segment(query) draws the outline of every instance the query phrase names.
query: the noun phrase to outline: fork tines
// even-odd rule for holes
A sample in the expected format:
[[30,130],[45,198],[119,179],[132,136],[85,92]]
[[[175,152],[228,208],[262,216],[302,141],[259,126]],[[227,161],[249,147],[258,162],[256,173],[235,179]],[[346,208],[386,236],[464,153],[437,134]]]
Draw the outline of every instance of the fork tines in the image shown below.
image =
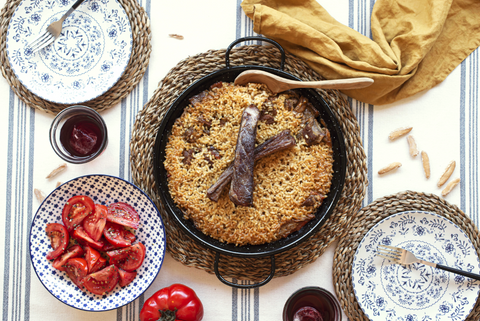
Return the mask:
[[377,253],[376,251],[377,256],[387,259],[391,261],[398,261],[400,258],[402,253],[401,249],[387,245],[379,244],[377,247]]
[[34,52],[45,47],[52,42],[53,42],[54,38],[52,34],[47,31],[47,32],[44,33],[40,35],[27,45],[27,47],[31,48]]

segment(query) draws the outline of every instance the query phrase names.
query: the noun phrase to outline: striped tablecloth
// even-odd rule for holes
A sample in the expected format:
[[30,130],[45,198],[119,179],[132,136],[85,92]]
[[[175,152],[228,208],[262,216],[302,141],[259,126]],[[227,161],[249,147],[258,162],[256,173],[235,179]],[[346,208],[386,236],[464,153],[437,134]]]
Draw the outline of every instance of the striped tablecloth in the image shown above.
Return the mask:
[[[64,305],[47,292],[39,281],[30,262],[28,239],[30,224],[39,204],[33,193],[35,187],[49,194],[56,182],[46,180],[45,176],[61,162],[49,145],[48,132],[53,116],[26,106],[14,94],[5,80],[0,83],[0,94],[4,113],[0,120],[0,132],[2,152],[0,158],[0,232],[0,254],[3,264],[0,274],[1,300],[3,307],[1,320],[100,320],[105,321],[138,320],[139,311],[144,301],[157,290],[173,283],[183,283],[195,289],[204,304],[206,320],[280,320],[284,304],[291,293],[304,286],[321,286],[333,292],[332,275],[334,245],[316,261],[290,276],[274,279],[264,287],[248,290],[232,289],[204,271],[184,266],[167,255],[162,269],[154,283],[143,296],[132,303],[117,310],[101,313],[84,312]],[[478,151],[479,115],[479,54],[478,49],[468,57],[445,81],[429,91],[390,105],[372,106],[351,99],[351,106],[359,122],[365,150],[368,158],[369,184],[364,204],[368,204],[377,198],[404,190],[411,190],[438,194],[442,191],[435,184],[448,163],[453,160],[458,164],[452,176],[462,179],[460,185],[446,197],[447,201],[460,207],[477,224],[480,217],[478,213],[479,167]],[[99,173],[114,175],[132,182],[129,161],[129,137],[138,112],[148,100],[164,75],[182,59],[208,50],[226,48],[234,39],[253,34],[251,21],[245,16],[240,6],[241,0],[174,1],[138,0],[151,19],[153,49],[149,67],[143,79],[130,95],[115,107],[101,113],[110,128],[108,149],[96,160],[86,165],[71,165],[57,179],[63,181],[86,174]],[[374,1],[353,0],[319,1],[334,18],[365,35],[370,37],[370,14]],[[389,141],[388,136],[392,129],[410,125],[419,149],[427,151],[431,162],[432,178],[426,180],[419,156],[413,158],[409,155],[407,140]],[[402,167],[390,175],[380,176],[377,170],[392,162],[402,162]],[[168,37],[171,33],[183,35],[184,39],[180,40]],[[8,0],[0,0],[2,8]]]

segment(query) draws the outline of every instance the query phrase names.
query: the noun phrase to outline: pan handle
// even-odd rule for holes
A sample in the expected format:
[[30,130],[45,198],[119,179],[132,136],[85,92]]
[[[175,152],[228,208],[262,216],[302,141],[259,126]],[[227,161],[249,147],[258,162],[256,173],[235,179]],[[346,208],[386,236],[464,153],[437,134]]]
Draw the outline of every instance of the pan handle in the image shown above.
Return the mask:
[[215,257],[214,266],[214,270],[217,277],[221,282],[227,285],[232,287],[246,289],[250,288],[254,288],[262,286],[269,282],[273,277],[275,272],[275,258],[273,254],[271,257],[271,271],[267,278],[262,281],[258,283],[246,285],[236,284],[228,281],[220,275],[218,267],[219,260],[220,254],[221,253],[217,252]]
[[243,37],[236,40],[230,44],[226,51],[226,67],[229,68],[230,66],[230,52],[235,45],[241,42],[253,40],[257,40],[264,41],[268,42],[276,46],[279,50],[281,54],[281,63],[280,68],[283,72],[284,68],[285,62],[285,52],[283,48],[280,44],[275,41],[271,39],[259,36],[250,36],[248,37]]

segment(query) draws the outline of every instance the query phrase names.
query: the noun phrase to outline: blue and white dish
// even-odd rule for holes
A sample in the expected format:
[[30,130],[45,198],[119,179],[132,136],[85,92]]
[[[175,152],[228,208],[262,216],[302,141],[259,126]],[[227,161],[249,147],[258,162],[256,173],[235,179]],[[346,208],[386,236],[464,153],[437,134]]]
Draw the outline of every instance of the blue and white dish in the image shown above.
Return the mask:
[[358,303],[366,315],[370,320],[393,321],[456,321],[465,320],[474,307],[479,294],[480,282],[475,280],[418,263],[404,266],[376,256],[377,245],[381,244],[404,248],[412,252],[419,258],[432,262],[475,273],[480,273],[480,263],[476,250],[467,235],[451,221],[437,214],[419,211],[409,211],[400,213],[387,217],[367,232],[356,251],[353,261],[352,272],[352,282]]
[[[29,239],[30,254],[33,267],[38,277],[47,290],[60,301],[72,307],[89,311],[103,311],[115,309],[134,301],[153,283],[161,268],[165,256],[166,242],[164,226],[158,210],[153,202],[144,192],[134,185],[122,179],[113,176],[103,175],[89,175],[76,178],[59,186],[45,199],[39,208],[32,222]],[[136,278],[124,288],[117,285],[113,291],[102,296],[80,290],[69,278],[66,273],[53,268],[52,263],[46,259],[46,254],[51,251],[50,242],[45,232],[46,223],[62,223],[62,210],[65,203],[69,198],[76,195],[86,195],[92,198],[95,203],[106,205],[116,202],[124,202],[134,207],[140,217],[140,226],[135,233],[137,239],[134,243],[141,242],[146,246],[146,255],[142,266],[138,269]]]
[[10,21],[7,34],[7,55],[12,69],[18,79],[26,88],[39,97],[52,102],[63,104],[76,104],[88,101],[105,93],[115,84],[125,71],[130,59],[132,48],[132,32],[130,22],[126,13],[120,3],[116,0],[87,0],[78,7],[64,22],[61,34],[52,45],[35,53],[26,45],[34,39],[52,22],[57,20],[74,4],[75,0],[45,0],[41,1],[23,0],[16,9]]

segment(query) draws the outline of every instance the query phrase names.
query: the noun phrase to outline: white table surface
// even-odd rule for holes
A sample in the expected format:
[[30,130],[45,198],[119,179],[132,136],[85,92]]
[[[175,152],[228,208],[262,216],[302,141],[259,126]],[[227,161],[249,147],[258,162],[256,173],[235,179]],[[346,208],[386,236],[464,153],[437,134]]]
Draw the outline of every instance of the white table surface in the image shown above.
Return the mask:
[[[56,299],[41,284],[32,268],[28,247],[28,236],[31,220],[39,206],[32,189],[37,188],[48,194],[54,189],[57,179],[64,182],[81,175],[99,173],[115,175],[132,182],[129,161],[129,138],[138,112],[152,95],[159,82],[180,60],[208,50],[225,48],[237,38],[253,34],[251,21],[245,16],[240,6],[241,0],[173,1],[139,0],[151,19],[153,49],[149,67],[143,79],[130,95],[115,107],[101,113],[107,124],[109,132],[109,144],[107,150],[93,162],[83,165],[68,165],[68,169],[52,181],[44,178],[55,167],[63,162],[49,145],[48,130],[54,116],[28,107],[16,97],[4,79],[0,81],[3,115],[0,119],[0,132],[2,151],[0,158],[0,236],[0,257],[4,263],[0,273],[0,295],[3,308],[2,320],[100,320],[104,321],[137,320],[141,304],[158,289],[176,283],[183,283],[194,289],[204,304],[205,320],[281,320],[283,305],[291,293],[304,286],[319,286],[334,292],[332,281],[333,245],[317,260],[288,277],[275,278],[264,287],[248,290],[232,289],[202,270],[187,267],[176,261],[167,254],[162,268],[154,283],[141,298],[120,309],[101,313],[85,312],[67,306]],[[360,125],[362,138],[368,162],[369,184],[364,206],[380,197],[407,190],[439,194],[442,190],[435,185],[448,162],[455,159],[457,166],[451,178],[461,177],[461,184],[446,197],[447,201],[460,207],[477,225],[479,220],[477,195],[479,188],[478,156],[479,108],[479,55],[477,50],[452,72],[444,82],[430,90],[390,105],[374,106],[352,100],[351,105]],[[318,1],[339,21],[369,36],[369,16],[374,2],[356,0]],[[393,142],[388,141],[389,131],[404,126],[413,126],[412,132],[420,149],[429,152],[433,174],[429,180],[425,179],[419,155],[415,159],[409,155],[407,142],[404,138]],[[377,175],[378,169],[394,161],[402,162],[402,167],[393,174],[382,176]],[[183,40],[169,38],[172,33],[183,35]],[[2,8],[8,0],[0,0]]]

